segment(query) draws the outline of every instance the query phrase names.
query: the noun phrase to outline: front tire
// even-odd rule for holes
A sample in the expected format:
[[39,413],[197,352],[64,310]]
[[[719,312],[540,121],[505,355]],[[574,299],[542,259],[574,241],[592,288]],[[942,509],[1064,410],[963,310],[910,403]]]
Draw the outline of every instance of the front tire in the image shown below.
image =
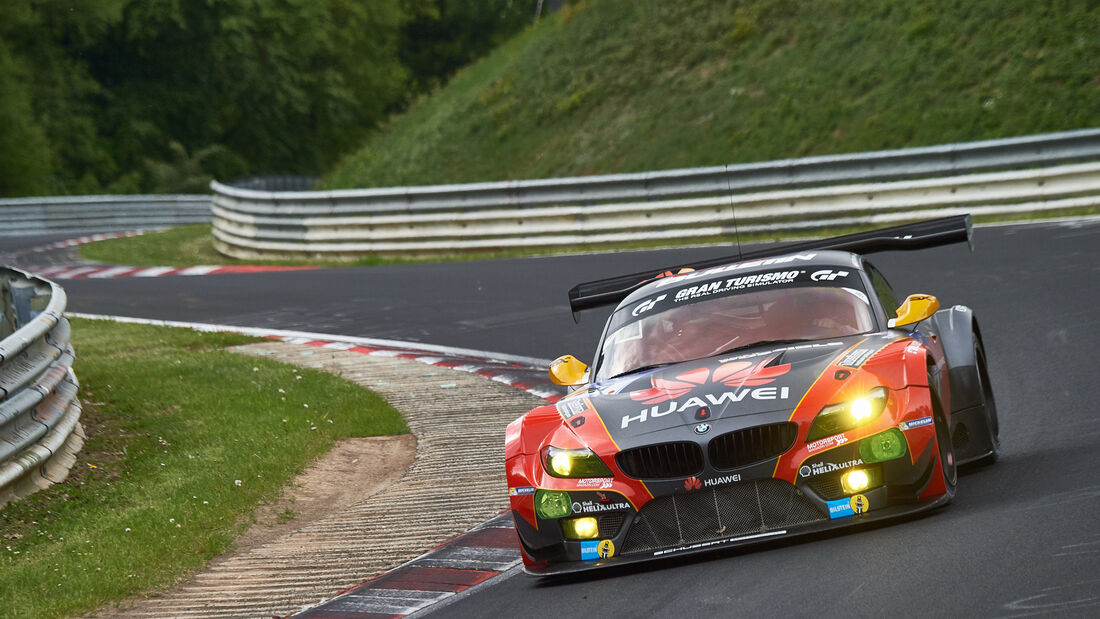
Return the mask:
[[980,339],[976,337],[975,361],[978,380],[978,388],[981,406],[985,412],[990,433],[991,452],[975,461],[975,465],[982,466],[990,465],[998,461],[1000,448],[999,435],[999,423],[995,402],[989,377],[983,345]]
[[[949,426],[943,413],[941,402],[938,393],[930,387],[930,394],[932,402],[934,423],[941,470],[948,502],[954,498],[957,485],[958,473]],[[929,385],[933,384],[930,376]]]

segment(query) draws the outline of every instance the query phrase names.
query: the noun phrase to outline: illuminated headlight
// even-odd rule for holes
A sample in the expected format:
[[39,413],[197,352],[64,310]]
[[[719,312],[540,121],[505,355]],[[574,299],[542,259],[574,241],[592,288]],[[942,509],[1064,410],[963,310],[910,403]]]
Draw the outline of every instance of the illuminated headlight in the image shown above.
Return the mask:
[[613,476],[604,462],[589,449],[563,449],[550,446],[545,449],[543,455],[544,468],[551,476],[562,478],[608,477]]
[[582,517],[563,520],[561,521],[564,534],[566,538],[579,540],[588,539],[596,539],[599,533],[597,519],[593,517]]
[[861,426],[874,420],[881,414],[885,407],[888,397],[888,393],[886,387],[877,387],[861,397],[851,401],[827,406],[816,416],[807,437],[807,442],[830,436]]

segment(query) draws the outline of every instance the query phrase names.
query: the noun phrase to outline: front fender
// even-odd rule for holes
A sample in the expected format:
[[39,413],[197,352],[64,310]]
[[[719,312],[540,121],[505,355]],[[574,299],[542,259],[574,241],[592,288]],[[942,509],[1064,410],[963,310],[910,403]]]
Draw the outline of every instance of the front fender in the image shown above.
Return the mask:
[[950,385],[950,401],[952,411],[957,411],[979,405],[981,401],[977,376],[975,349],[975,335],[977,324],[972,310],[966,306],[957,305],[938,311],[931,319],[942,343],[949,371]]

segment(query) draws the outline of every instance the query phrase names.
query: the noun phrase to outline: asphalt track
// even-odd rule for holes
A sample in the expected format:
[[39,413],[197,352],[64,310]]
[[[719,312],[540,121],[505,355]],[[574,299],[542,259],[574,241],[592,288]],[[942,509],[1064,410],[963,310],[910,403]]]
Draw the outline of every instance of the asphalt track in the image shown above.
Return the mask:
[[[548,581],[517,574],[444,607],[439,614],[451,617],[517,616],[534,617],[593,616],[945,616],[1012,617],[1037,615],[1096,616],[1100,613],[1100,467],[1100,412],[1095,404],[1100,346],[1100,219],[1087,222],[979,228],[972,256],[963,245],[872,257],[900,294],[932,292],[946,305],[958,303],[973,307],[982,326],[1001,421],[1002,459],[996,465],[964,474],[953,504],[930,515],[847,533],[822,535],[685,559]],[[588,359],[607,313],[591,312],[574,327],[564,292],[576,282],[727,253],[718,247],[544,258],[185,278],[65,281],[72,311],[391,338],[549,358],[568,352]]]

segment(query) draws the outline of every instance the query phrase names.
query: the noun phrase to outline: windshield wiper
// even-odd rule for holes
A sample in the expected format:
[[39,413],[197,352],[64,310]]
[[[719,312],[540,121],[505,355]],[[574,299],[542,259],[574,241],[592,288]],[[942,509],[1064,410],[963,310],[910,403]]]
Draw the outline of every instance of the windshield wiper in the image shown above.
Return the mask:
[[669,362],[664,362],[645,365],[635,368],[626,371],[612,376],[604,380],[609,380],[627,375],[658,368],[670,365],[674,363],[679,363],[679,361],[667,361]]
[[790,344],[809,341],[813,341],[817,338],[795,338],[791,339],[783,339],[763,340],[744,345],[733,347],[719,352],[710,356],[716,356],[723,355],[742,350],[761,346],[780,345]]

